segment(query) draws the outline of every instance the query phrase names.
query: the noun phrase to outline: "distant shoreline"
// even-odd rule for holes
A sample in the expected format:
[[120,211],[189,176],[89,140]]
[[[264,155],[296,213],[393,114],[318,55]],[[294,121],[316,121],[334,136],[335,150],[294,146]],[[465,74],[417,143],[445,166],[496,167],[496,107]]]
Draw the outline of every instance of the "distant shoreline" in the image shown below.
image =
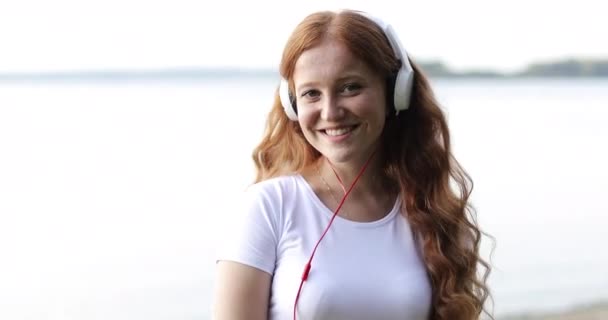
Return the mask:
[[[106,81],[129,80],[148,80],[159,79],[184,80],[255,77],[279,77],[278,70],[273,69],[229,68],[181,67],[174,68],[144,69],[121,69],[62,71],[46,72],[22,72],[0,73],[0,81],[4,82],[23,81],[42,81],[61,80],[65,81],[82,80],[97,80]],[[453,71],[441,62],[424,62],[418,63],[425,74],[432,78],[445,78],[449,79],[468,78],[512,79],[527,78],[603,78],[608,77],[608,59],[597,60],[569,59],[560,61],[530,64],[524,71],[509,73],[503,73],[490,70],[472,70],[460,72]]]
[[[190,72],[165,72],[161,71],[157,72],[153,71],[148,72],[144,71],[138,72],[76,72],[54,73],[33,73],[11,74],[0,74],[0,83],[39,83],[56,82],[60,83],[83,82],[180,82],[220,80],[265,79],[279,79],[279,74],[270,72],[241,72],[221,71],[212,71]],[[430,79],[439,80],[490,80],[494,81],[527,80],[570,80],[574,81],[581,80],[608,79],[608,76],[509,76],[463,75],[458,76],[450,75],[440,75],[426,74]]]
[[517,314],[512,314],[496,317],[496,320],[585,320],[608,319],[608,300],[600,302],[582,305],[558,312],[533,312]]
[[455,72],[441,62],[430,62],[421,64],[422,70],[431,76],[450,77],[477,77],[500,78],[542,77],[608,77],[608,59],[566,59],[564,60],[533,63],[520,71],[509,73],[504,73],[484,69],[459,72]]

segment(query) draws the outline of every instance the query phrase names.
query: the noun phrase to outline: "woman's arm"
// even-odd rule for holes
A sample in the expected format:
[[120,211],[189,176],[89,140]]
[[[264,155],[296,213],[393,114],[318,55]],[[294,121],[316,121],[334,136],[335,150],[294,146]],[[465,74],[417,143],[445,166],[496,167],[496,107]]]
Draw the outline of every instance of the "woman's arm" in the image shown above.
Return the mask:
[[236,262],[226,261],[219,261],[217,265],[217,273],[213,313],[213,320],[268,320],[268,315],[269,301],[271,281],[271,275],[259,269]]

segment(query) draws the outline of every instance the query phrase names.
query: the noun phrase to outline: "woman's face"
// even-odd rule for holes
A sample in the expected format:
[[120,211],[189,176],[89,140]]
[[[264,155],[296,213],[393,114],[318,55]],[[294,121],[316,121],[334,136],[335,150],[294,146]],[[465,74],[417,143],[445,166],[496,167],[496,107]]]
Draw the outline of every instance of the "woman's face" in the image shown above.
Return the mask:
[[305,137],[310,144],[333,163],[343,163],[350,162],[359,164],[365,161],[378,144],[386,119],[385,81],[366,64],[357,58],[343,45],[335,41],[325,40],[320,45],[303,52],[296,62],[293,78],[298,109],[298,120]]

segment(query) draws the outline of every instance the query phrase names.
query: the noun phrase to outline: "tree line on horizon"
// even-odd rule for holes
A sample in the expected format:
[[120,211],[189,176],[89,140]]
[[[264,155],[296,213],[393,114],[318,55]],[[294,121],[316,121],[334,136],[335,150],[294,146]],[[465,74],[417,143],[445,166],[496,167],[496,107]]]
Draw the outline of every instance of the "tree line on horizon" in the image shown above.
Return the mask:
[[490,70],[479,70],[460,72],[453,71],[443,63],[438,61],[419,63],[424,72],[431,77],[488,77],[492,78],[507,77],[604,77],[608,76],[608,59],[566,59],[560,61],[535,63],[531,64],[521,71],[510,73],[503,73]]
[[[278,71],[274,69],[220,68],[202,67],[180,67],[178,68],[164,68],[160,69],[132,70],[119,69],[115,70],[90,70],[59,72],[50,72],[4,73],[0,72],[0,81],[39,81],[60,80],[73,81],[89,80],[115,81],[145,79],[195,79],[199,78],[210,79],[216,78],[253,77],[267,76],[278,77]],[[575,78],[596,77],[608,77],[608,58],[606,59],[569,59],[551,62],[541,62],[531,64],[521,71],[509,73],[503,73],[492,70],[477,70],[458,72],[451,70],[447,65],[440,61],[418,61],[418,64],[426,75],[435,78],[503,78],[528,77],[571,77]]]

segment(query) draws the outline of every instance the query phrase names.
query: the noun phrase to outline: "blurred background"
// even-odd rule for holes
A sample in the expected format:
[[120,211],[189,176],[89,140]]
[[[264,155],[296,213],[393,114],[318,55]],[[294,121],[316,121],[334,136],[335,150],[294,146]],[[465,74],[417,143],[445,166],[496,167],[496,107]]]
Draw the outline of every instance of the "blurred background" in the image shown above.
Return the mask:
[[[608,26],[600,2],[590,0],[568,1],[384,1],[224,1],[213,3],[198,1],[117,1],[26,0],[0,2],[0,319],[202,319],[210,319],[214,273],[214,259],[221,223],[231,221],[234,196],[254,180],[251,151],[260,138],[279,78],[277,68],[284,43],[294,26],[313,10],[350,8],[368,11],[391,22],[411,56],[430,77],[451,126],[455,154],[475,180],[473,199],[481,227],[496,239],[490,281],[494,302],[487,305],[498,319],[608,319],[608,233],[608,169],[608,46],[604,40]],[[493,242],[485,238],[482,253],[489,260]]]

